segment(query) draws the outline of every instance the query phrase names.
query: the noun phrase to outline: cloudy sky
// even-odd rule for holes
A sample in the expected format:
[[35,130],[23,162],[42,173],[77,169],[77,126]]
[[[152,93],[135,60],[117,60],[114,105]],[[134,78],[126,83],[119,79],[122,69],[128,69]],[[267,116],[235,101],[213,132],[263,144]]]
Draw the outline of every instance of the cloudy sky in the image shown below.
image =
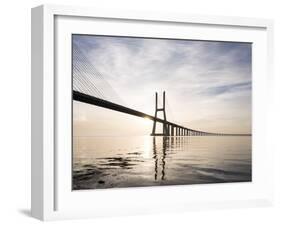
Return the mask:
[[[80,35],[73,35],[73,88],[80,91],[153,115],[155,110],[155,92],[159,92],[160,100],[165,89],[167,98],[166,114],[169,121],[173,121],[187,127],[210,132],[241,133],[251,133],[251,44],[247,43],[219,42],[183,40],[153,39]],[[81,136],[114,135],[149,135],[153,124],[147,120],[82,103],[74,102],[73,114],[74,126],[74,135]]]

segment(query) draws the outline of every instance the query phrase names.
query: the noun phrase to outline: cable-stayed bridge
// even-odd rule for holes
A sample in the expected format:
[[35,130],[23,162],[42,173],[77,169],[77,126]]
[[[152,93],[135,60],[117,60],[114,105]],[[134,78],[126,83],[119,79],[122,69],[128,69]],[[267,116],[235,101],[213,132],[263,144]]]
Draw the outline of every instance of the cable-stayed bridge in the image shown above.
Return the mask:
[[[167,120],[166,115],[166,95],[164,90],[163,95],[162,107],[158,107],[158,92],[155,96],[155,114],[151,115],[125,106],[126,105],[99,71],[95,68],[86,55],[82,51],[77,44],[73,43],[73,60],[72,64],[73,66],[72,70],[73,74],[73,100],[105,108],[111,110],[151,120],[153,121],[153,125],[151,135],[154,136],[251,136],[251,134],[240,134],[218,133],[203,131],[190,128],[175,122]],[[161,133],[156,133],[156,124],[158,123],[162,124],[163,129]],[[163,118],[158,118],[158,112],[163,112]]]
[[[164,115],[164,119],[162,119],[157,117],[157,111],[163,111],[165,116],[165,105],[161,108],[156,108],[156,117],[121,105],[105,100],[77,91],[73,90],[73,100],[79,101],[85,103],[101,107],[120,112],[151,120],[154,121],[151,135],[154,136],[248,136],[251,134],[235,134],[219,133],[215,133],[197,130],[193,129],[168,121]],[[163,126],[163,133],[156,133],[156,123],[161,123]],[[156,100],[158,95],[156,94]]]

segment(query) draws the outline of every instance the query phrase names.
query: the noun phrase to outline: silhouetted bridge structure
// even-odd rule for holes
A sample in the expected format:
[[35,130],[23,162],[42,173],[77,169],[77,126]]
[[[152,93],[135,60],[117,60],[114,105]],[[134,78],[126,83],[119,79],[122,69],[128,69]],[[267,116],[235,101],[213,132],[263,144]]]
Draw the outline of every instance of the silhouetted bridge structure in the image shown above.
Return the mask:
[[[79,101],[85,103],[97,106],[116,111],[132,115],[143,118],[152,120],[154,122],[152,131],[151,135],[154,136],[249,136],[252,134],[235,134],[219,133],[215,133],[197,130],[192,129],[166,120],[165,103],[165,91],[163,94],[163,107],[158,109],[158,95],[156,92],[156,107],[154,116],[132,109],[112,102],[99,98],[77,91],[73,90],[73,100]],[[156,133],[156,123],[161,123],[163,126],[163,133]],[[162,119],[157,117],[157,113],[160,111],[163,111],[164,118]]]
[[[104,78],[103,74],[99,72],[89,59],[89,57],[81,49],[78,43],[73,42],[73,58],[72,62],[73,82],[73,100],[101,107],[115,111],[151,120],[153,121],[152,136],[249,136],[252,134],[237,134],[215,133],[191,129],[177,123],[166,120],[166,101],[165,92],[163,92],[163,106],[158,108],[158,94],[156,93],[155,101],[156,103],[155,112],[154,116],[142,112],[128,107],[125,107],[122,100],[107,81]],[[156,123],[159,123],[163,125],[163,129],[162,133],[156,133]],[[157,116],[158,112],[163,112],[163,120]]]

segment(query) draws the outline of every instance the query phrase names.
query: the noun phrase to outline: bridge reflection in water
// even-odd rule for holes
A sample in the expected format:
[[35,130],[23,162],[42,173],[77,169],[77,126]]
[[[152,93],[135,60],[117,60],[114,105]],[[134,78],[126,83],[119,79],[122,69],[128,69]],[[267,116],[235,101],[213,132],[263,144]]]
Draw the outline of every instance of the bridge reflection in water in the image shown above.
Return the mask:
[[157,145],[156,141],[156,137],[153,137],[153,158],[155,161],[155,170],[154,179],[157,180],[165,180],[165,169],[167,152],[170,151],[170,152],[176,149],[177,150],[182,148],[182,146],[186,146],[187,149],[188,139],[188,137],[170,137],[164,136],[158,139],[162,140],[162,144],[158,143]]
[[187,136],[172,137],[162,136],[156,136],[154,137],[148,136],[134,137],[75,137],[74,141],[73,189],[113,188],[146,186],[188,184],[219,183],[226,182],[251,181],[251,137],[202,136],[197,137]]

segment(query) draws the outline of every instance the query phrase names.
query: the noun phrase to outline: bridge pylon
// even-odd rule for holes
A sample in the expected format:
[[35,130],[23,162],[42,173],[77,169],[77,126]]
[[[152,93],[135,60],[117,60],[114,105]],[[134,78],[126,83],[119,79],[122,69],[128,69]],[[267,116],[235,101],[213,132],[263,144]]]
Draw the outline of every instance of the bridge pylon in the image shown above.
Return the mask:
[[[166,119],[165,102],[165,90],[163,93],[163,104],[162,108],[159,108],[158,105],[158,94],[156,91],[155,100],[155,119],[154,119],[152,131],[151,136],[169,136],[169,124],[168,124]],[[163,133],[156,133],[156,125],[157,121],[155,120],[157,117],[157,113],[159,112],[163,112],[164,121],[163,126]]]

